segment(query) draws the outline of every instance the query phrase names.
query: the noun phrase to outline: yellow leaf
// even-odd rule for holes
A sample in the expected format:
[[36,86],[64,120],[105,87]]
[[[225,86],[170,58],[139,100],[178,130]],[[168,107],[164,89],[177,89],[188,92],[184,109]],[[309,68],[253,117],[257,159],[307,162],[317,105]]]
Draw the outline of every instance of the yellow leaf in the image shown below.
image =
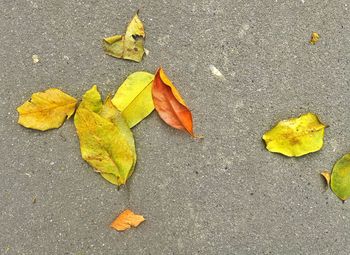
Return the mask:
[[143,25],[137,14],[136,14],[131,21],[127,27],[125,35],[116,35],[106,38],[104,38],[104,42],[103,46],[106,53],[111,56],[118,58],[126,59],[134,61],[139,62],[141,61],[144,53],[144,40],[145,34]]
[[131,128],[137,124],[146,117],[154,110],[154,106],[152,96],[152,83],[155,75],[145,72],[135,72],[127,77],[127,78],[119,88],[112,100],[112,102],[118,110],[122,112],[122,114],[129,126]]
[[136,227],[145,220],[143,216],[134,214],[131,210],[128,209],[123,212],[112,222],[110,226],[118,231],[123,231],[132,227]]
[[321,176],[323,176],[326,183],[328,189],[331,179],[331,173],[329,171],[325,170],[321,172]]
[[25,127],[39,130],[44,131],[46,130],[60,127],[66,119],[70,118],[74,113],[77,101],[76,99],[63,92],[55,88],[51,88],[43,92],[34,93],[31,98],[22,105],[17,108],[19,115],[18,123]]
[[296,157],[320,150],[323,145],[324,130],[326,126],[320,122],[318,118],[315,114],[311,113],[306,113],[297,118],[291,118],[287,120],[280,121],[276,126],[267,132],[263,136],[263,140],[265,141],[267,150],[274,152],[280,153],[289,157],[296,156]]
[[[84,95],[82,102],[78,108],[75,115],[74,121],[80,142],[81,153],[83,158],[87,162],[106,179],[114,184],[119,185],[125,184],[127,180],[133,172],[136,162],[136,155],[134,141],[132,133],[118,111],[113,105],[108,98],[98,113],[91,110],[90,106],[95,104],[91,104],[91,98],[97,98],[95,94],[99,94],[96,88],[93,88]],[[84,106],[89,106],[88,109]]]
[[319,41],[320,37],[320,36],[317,32],[313,32],[311,35],[310,44],[314,45]]
[[104,118],[107,119],[117,126],[120,130],[120,134],[124,139],[127,143],[133,153],[133,163],[132,168],[131,168],[127,177],[128,178],[131,176],[134,170],[136,164],[137,158],[135,144],[132,131],[130,129],[126,121],[118,109],[113,105],[111,100],[108,96],[99,114]]

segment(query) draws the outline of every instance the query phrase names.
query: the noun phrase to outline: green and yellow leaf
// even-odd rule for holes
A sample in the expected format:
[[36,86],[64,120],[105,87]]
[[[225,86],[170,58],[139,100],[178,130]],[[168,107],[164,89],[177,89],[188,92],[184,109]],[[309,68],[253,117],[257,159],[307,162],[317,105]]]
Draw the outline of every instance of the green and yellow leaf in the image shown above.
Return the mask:
[[[113,105],[108,97],[98,113],[91,110],[98,108],[90,105],[98,105],[96,98],[97,88],[93,88],[84,95],[82,102],[78,108],[75,115],[74,121],[80,142],[81,153],[84,160],[86,161],[107,180],[116,185],[120,185],[125,184],[127,180],[131,175],[134,169],[136,162],[136,154],[133,136],[131,132],[120,113]],[[90,104],[94,101],[96,103]]]
[[330,180],[331,188],[334,193],[343,201],[347,200],[350,196],[350,153],[345,155],[337,161],[333,168]]
[[54,88],[51,88],[43,92],[34,93],[31,98],[22,105],[17,108],[19,115],[18,123],[25,127],[34,129],[44,131],[49,129],[58,128],[62,125],[65,120],[71,117],[74,113],[77,101],[76,99],[58,89]]
[[265,141],[267,150],[274,152],[280,153],[287,156],[292,157],[294,156],[297,157],[313,152],[320,150],[323,146],[324,131],[326,126],[320,122],[318,118],[315,114],[311,113],[306,113],[297,118],[292,118],[285,120],[281,121],[274,127],[263,135],[263,140]]
[[122,112],[122,114],[128,125],[131,128],[136,125],[142,120],[146,117],[154,110],[154,106],[152,96],[152,83],[155,75],[145,72],[135,72],[127,77],[127,78],[119,88],[116,93],[112,100],[112,102],[118,110]]
[[144,54],[144,40],[145,36],[144,27],[142,22],[139,18],[137,13],[131,21],[127,27],[125,35],[115,35],[104,39],[103,46],[106,53],[111,56],[118,58],[126,59],[134,61],[139,62],[141,61]]

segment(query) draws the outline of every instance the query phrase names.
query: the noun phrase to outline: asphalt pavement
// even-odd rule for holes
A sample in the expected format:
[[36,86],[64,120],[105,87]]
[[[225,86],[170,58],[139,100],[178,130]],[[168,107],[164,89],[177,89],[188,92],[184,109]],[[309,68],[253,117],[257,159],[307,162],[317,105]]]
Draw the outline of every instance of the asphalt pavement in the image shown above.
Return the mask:
[[[326,191],[319,173],[325,169],[331,169],[337,159],[350,151],[350,2],[346,0],[331,1],[303,0],[230,1],[200,0],[127,1],[65,0],[1,0],[0,5],[0,113],[1,117],[0,178],[0,254],[128,255],[199,254],[327,254],[348,255],[350,248],[350,202],[342,203],[330,190]],[[168,127],[155,112],[133,129],[138,153],[137,167],[129,182],[119,190],[99,176],[82,160],[73,121],[69,120],[59,129],[43,132],[26,129],[17,124],[16,108],[36,92],[52,87],[57,87],[78,98],[95,83],[104,96],[114,92],[128,75],[139,70],[154,72],[159,66],[163,67],[193,112],[196,133],[204,136],[203,140],[195,140],[185,133]],[[324,149],[297,159],[267,152],[260,137],[278,121],[301,114],[314,111],[327,126]],[[104,54],[101,44],[102,37],[124,32],[126,25],[138,9],[146,31],[145,46],[150,53],[139,63],[115,59]],[[144,216],[146,221],[137,228],[120,233],[108,227],[112,220],[127,207]],[[317,45],[309,45],[311,32],[318,32],[321,36]],[[33,63],[32,55],[38,55],[39,63]]]

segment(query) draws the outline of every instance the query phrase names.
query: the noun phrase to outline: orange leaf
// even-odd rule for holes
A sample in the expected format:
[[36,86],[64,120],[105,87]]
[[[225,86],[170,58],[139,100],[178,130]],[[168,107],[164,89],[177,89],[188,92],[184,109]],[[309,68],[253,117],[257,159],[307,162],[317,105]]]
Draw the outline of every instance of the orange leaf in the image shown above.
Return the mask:
[[128,209],[123,212],[112,222],[110,226],[115,229],[119,231],[123,231],[132,227],[136,227],[145,220],[143,216],[134,214],[131,210]]
[[188,108],[185,102],[176,88],[169,79],[164,72],[162,68],[159,68],[156,73],[153,83],[152,91],[152,95],[155,108],[162,119],[169,125],[177,129],[183,130],[188,132],[191,136],[195,136],[193,132],[193,126],[192,113]]

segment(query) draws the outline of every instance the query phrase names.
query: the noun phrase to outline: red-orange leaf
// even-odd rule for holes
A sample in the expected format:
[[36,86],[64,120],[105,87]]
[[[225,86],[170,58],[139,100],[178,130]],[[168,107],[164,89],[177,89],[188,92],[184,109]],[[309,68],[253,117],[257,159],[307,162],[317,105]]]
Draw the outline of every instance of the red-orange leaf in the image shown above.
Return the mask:
[[143,216],[134,214],[131,210],[128,209],[123,212],[112,222],[110,226],[115,229],[119,231],[123,231],[132,227],[136,227],[145,220]]
[[192,114],[176,88],[169,79],[164,72],[162,68],[159,68],[156,73],[153,83],[152,91],[152,95],[155,108],[162,119],[169,125],[175,128],[188,132],[191,136],[195,136],[193,132],[193,125]]

